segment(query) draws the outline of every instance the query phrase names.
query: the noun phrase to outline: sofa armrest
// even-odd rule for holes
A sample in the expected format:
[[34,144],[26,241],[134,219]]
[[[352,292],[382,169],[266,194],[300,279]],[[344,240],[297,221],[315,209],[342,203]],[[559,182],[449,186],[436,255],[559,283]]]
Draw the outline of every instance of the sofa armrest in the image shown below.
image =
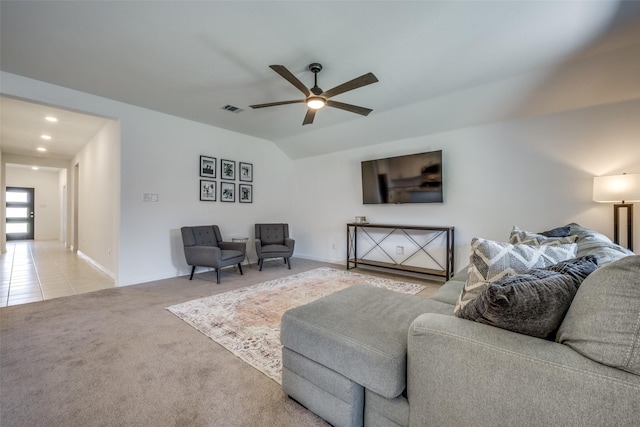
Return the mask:
[[564,345],[445,315],[423,314],[411,324],[408,339],[408,396],[411,426],[434,425],[512,426],[517,425],[632,425],[637,422],[640,409],[640,377],[590,360]]

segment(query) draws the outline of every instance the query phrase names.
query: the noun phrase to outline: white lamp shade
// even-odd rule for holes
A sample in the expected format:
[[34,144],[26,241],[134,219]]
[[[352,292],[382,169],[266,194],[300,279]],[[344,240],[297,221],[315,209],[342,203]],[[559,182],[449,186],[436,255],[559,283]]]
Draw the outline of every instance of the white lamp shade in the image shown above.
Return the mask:
[[597,202],[607,203],[626,202],[640,202],[640,174],[624,174],[610,176],[594,177],[593,192],[593,200]]

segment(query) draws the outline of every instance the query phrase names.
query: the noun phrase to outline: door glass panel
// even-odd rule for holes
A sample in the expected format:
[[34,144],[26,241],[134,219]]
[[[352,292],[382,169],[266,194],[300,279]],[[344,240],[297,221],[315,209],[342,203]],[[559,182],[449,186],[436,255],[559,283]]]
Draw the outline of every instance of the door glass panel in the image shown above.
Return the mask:
[[27,218],[28,214],[28,209],[26,208],[9,207],[7,208],[6,209],[6,218]]
[[27,203],[28,201],[28,196],[27,192],[6,191],[6,202],[10,202]]
[[6,187],[5,197],[6,202],[5,213],[6,237],[7,241],[12,240],[30,240],[34,239],[34,206],[35,192],[33,188],[17,187]]
[[7,223],[6,226],[6,232],[7,234],[18,233],[26,233],[28,229],[27,227],[27,223],[18,223],[12,222],[14,223]]

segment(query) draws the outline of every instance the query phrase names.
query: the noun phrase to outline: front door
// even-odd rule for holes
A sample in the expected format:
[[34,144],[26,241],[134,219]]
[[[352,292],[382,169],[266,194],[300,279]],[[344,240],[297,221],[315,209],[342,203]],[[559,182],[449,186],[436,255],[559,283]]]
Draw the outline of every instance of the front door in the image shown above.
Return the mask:
[[34,188],[8,187],[6,189],[6,241],[17,240],[34,240]]

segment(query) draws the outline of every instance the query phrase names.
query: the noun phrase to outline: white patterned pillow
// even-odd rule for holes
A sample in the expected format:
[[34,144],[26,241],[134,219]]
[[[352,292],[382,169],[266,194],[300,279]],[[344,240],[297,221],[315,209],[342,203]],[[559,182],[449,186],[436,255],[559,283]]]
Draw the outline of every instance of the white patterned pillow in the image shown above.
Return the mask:
[[533,233],[522,230],[515,225],[511,231],[509,243],[514,244],[522,244],[538,246],[543,245],[558,245],[576,243],[578,236],[574,235],[563,237],[548,237],[541,234]]
[[489,284],[506,276],[524,273],[532,268],[544,268],[569,259],[575,258],[577,250],[577,244],[543,245],[528,245],[497,242],[480,238],[472,238],[470,261],[468,272],[468,278],[457,302],[454,312],[455,314],[470,301],[478,296]]

